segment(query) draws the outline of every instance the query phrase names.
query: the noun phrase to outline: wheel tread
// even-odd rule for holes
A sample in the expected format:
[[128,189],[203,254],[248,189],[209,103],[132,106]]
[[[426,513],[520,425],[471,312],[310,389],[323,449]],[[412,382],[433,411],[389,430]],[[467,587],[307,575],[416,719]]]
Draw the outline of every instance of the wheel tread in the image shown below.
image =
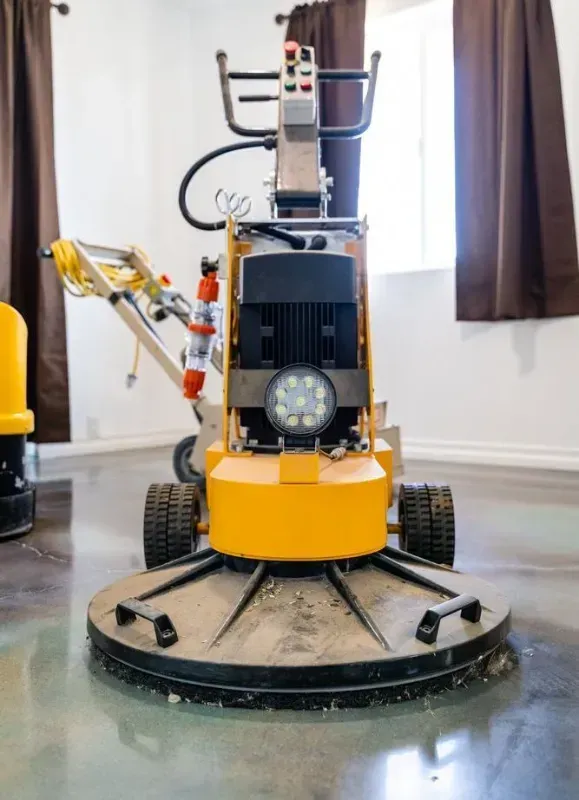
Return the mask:
[[455,552],[455,521],[451,487],[435,484],[415,483],[401,485],[399,495],[399,517],[401,525],[400,545],[402,549],[412,554],[436,563],[452,566]]
[[200,517],[200,491],[194,484],[184,484],[167,483],[150,485],[146,498],[143,527],[143,542],[146,567],[150,569],[186,555],[196,549],[198,540],[197,527]]
[[451,489],[448,485],[428,484],[427,487],[430,504],[430,511],[432,523],[433,561],[451,566],[454,562],[455,550],[455,515]]

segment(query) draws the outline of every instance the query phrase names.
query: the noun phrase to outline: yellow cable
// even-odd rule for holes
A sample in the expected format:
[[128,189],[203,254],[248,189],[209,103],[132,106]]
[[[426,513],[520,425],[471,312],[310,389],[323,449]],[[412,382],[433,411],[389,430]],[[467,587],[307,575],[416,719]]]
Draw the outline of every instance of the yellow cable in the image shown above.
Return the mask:
[[140,339],[136,338],[135,341],[135,348],[132,368],[131,371],[127,377],[127,384],[129,388],[130,388],[138,376],[138,371],[140,359],[141,345]]
[[[93,296],[98,294],[93,282],[83,270],[80,260],[72,242],[68,240],[60,239],[50,244],[59,277],[65,289],[75,296]],[[123,290],[128,289],[135,293],[143,289],[148,281],[137,270],[130,266],[117,267],[97,262],[103,273],[116,290]],[[135,248],[144,260],[148,262],[146,255],[139,248]]]
[[[72,242],[64,239],[58,239],[50,245],[58,275],[65,289],[71,294],[78,297],[99,296],[93,282],[83,269],[77,252]],[[131,266],[117,267],[97,262],[100,269],[116,290],[122,291],[128,289],[136,294],[142,290],[147,283],[147,279]],[[140,359],[140,342],[137,337],[132,370],[130,375],[136,377]],[[143,260],[149,263],[149,259],[143,251],[138,248],[134,248],[139,254]]]

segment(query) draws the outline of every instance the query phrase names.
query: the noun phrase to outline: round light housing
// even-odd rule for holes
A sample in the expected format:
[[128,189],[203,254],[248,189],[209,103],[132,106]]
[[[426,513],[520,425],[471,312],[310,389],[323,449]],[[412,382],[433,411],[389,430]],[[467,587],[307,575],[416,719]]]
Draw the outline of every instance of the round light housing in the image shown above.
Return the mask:
[[265,409],[268,419],[275,429],[281,433],[293,436],[310,436],[319,434],[328,427],[334,418],[337,406],[337,397],[335,387],[329,378],[320,370],[315,367],[303,364],[299,364],[286,367],[277,372],[268,384],[265,395]]

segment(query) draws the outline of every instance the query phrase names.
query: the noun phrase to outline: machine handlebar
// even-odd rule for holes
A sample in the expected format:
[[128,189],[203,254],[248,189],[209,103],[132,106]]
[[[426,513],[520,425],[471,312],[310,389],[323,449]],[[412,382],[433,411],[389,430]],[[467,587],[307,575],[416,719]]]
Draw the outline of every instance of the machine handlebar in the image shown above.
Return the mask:
[[234,74],[228,72],[227,63],[227,55],[223,50],[219,50],[216,55],[219,71],[221,90],[226,121],[229,128],[240,136],[257,137],[273,136],[277,133],[276,129],[269,129],[247,128],[236,122],[234,115],[233,102],[231,94],[230,79],[234,79]]
[[[361,118],[358,124],[350,126],[320,127],[319,132],[320,138],[325,139],[335,138],[340,139],[357,138],[363,134],[371,124],[378,68],[381,54],[378,50],[372,54],[370,71],[360,70],[318,70],[317,75],[319,81],[327,82],[336,81],[345,81],[352,82],[369,81],[364,101]],[[267,71],[229,72],[227,55],[223,50],[219,50],[216,55],[219,71],[221,90],[226,121],[229,128],[240,136],[257,137],[273,136],[277,133],[277,129],[271,129],[248,128],[240,125],[235,118],[230,84],[230,80],[279,80],[279,71]]]
[[238,101],[243,103],[258,102],[262,102],[275,101],[279,100],[279,95],[269,95],[265,94],[261,95],[257,94],[251,95],[238,95]]
[[[347,139],[360,137],[370,126],[372,119],[376,85],[379,64],[381,57],[381,51],[373,51],[371,58],[371,64],[369,73],[358,71],[345,71],[341,70],[329,71],[319,71],[320,80],[336,80],[340,81],[363,80],[368,79],[368,85],[364,99],[361,118],[358,124],[353,126],[346,126],[324,127],[320,128],[320,139]],[[325,73],[332,73],[329,78],[323,77]]]

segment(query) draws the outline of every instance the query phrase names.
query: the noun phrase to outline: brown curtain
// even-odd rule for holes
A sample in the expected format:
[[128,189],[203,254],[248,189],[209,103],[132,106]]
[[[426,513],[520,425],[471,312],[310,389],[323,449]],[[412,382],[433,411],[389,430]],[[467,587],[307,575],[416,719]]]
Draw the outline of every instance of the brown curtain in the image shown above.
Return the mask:
[[58,223],[54,161],[50,5],[49,0],[0,0],[0,299],[16,307],[27,321],[29,335],[28,368],[28,402],[36,416],[36,441],[41,442],[65,441],[69,439],[69,401],[63,292],[54,269],[50,263],[40,263],[36,256],[36,247],[48,244],[58,237]]
[[[331,0],[296,7],[290,14],[286,38],[315,48],[317,66],[322,69],[341,68],[362,69],[364,65],[364,40],[365,0]],[[321,153],[322,164],[334,179],[334,186],[331,191],[332,199],[329,204],[329,215],[339,217],[356,217],[357,213],[360,175],[360,139],[354,140],[330,140],[322,142]],[[358,84],[339,83],[322,84],[320,102],[320,120],[322,126],[339,126],[356,124],[360,120],[362,105],[362,87]]]
[[462,320],[500,320],[565,316],[579,313],[579,267],[557,48],[550,0],[454,0],[457,263],[457,319]]

